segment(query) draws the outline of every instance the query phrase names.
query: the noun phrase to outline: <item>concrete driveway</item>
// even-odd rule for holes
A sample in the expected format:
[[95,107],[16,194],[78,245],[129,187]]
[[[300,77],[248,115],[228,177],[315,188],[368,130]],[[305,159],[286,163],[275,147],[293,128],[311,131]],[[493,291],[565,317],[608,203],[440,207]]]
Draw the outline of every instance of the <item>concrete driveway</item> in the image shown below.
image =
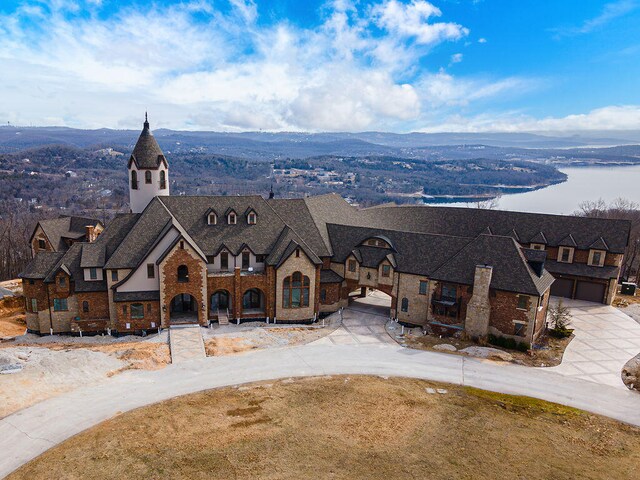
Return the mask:
[[371,345],[397,344],[386,332],[385,325],[389,319],[390,297],[378,291],[372,291],[367,297],[354,299],[349,306],[342,311],[342,325],[328,336],[313,342],[313,344],[338,345],[358,345],[362,344]]
[[[621,371],[626,362],[640,352],[640,325],[633,319],[616,308],[611,306],[576,300],[562,299],[565,305],[569,307],[573,318],[570,327],[574,329],[575,338],[569,343],[560,366],[545,369],[570,377],[627,390],[621,379]],[[554,298],[551,302],[556,302],[560,299]]]
[[640,426],[640,395],[630,391],[563,376],[548,370],[405,348],[395,345],[312,345],[255,351],[233,356],[210,357],[171,365],[160,371],[127,371],[96,386],[79,389],[39,403],[0,420],[0,478],[57,444],[82,431],[123,412],[178,396],[208,389],[257,381],[302,376],[357,374],[410,377],[451,383],[511,394],[526,395],[575,407]]

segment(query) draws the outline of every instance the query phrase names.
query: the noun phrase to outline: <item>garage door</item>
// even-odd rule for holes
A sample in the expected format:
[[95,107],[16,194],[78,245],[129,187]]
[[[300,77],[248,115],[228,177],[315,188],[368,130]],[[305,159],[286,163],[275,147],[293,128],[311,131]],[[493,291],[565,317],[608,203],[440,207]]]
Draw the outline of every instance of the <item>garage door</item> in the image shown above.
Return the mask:
[[582,281],[578,281],[576,289],[576,299],[594,302],[603,303],[606,287],[606,285],[604,284]]
[[572,298],[574,281],[572,279],[568,279],[558,278],[553,283],[551,287],[551,295],[569,298]]

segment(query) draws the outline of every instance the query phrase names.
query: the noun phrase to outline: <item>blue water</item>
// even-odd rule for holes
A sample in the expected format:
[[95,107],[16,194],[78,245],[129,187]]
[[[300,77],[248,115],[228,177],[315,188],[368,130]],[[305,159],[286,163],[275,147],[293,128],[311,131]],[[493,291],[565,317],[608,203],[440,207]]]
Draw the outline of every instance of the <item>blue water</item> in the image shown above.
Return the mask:
[[[497,208],[507,210],[561,214],[570,214],[577,210],[583,201],[594,201],[601,198],[609,202],[621,197],[636,202],[640,205],[640,165],[633,166],[597,167],[576,167],[564,168],[560,170],[568,175],[568,180],[560,184],[529,192],[504,195],[499,199]],[[475,206],[475,204],[459,202],[446,204],[446,206]]]

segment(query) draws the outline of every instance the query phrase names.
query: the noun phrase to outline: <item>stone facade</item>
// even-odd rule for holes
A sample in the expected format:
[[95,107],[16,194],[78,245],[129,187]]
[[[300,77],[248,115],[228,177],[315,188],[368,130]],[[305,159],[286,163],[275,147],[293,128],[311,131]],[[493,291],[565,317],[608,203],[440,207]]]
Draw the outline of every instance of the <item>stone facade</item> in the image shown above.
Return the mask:
[[467,307],[465,319],[465,331],[472,337],[483,338],[488,334],[492,308],[490,296],[490,287],[493,270],[491,266],[476,266],[474,278],[473,293]]
[[[275,294],[276,302],[275,315],[276,321],[306,321],[315,318],[318,312],[317,305],[316,291],[319,286],[319,276],[320,266],[314,265],[302,249],[297,249],[280,265],[276,272],[275,279]],[[286,277],[290,276],[295,272],[299,272],[303,275],[309,278],[309,306],[300,308],[285,308],[283,300],[283,283]]]
[[[186,240],[179,240],[163,259],[159,266],[160,276],[160,298],[162,303],[161,316],[161,325],[164,329],[171,325],[171,302],[178,294],[189,294],[195,299],[197,320],[199,324],[204,326],[208,324],[207,312],[208,308],[207,293],[207,274],[206,265],[191,245]],[[182,283],[178,278],[178,270],[179,266],[186,266],[188,270],[188,281]]]

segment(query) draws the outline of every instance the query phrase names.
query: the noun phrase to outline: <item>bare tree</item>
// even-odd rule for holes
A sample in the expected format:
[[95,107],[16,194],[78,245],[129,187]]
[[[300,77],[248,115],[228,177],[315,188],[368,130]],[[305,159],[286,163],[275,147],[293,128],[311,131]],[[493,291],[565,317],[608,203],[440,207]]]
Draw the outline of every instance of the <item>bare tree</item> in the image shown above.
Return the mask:
[[578,209],[574,214],[580,216],[595,218],[622,219],[631,221],[631,226],[629,242],[621,269],[621,277],[626,279],[631,275],[638,271],[637,263],[640,258],[640,204],[624,198],[617,198],[609,204],[601,198],[594,201],[585,201],[580,204]]
[[486,209],[493,210],[498,209],[501,197],[501,195],[498,195],[495,197],[483,200],[479,200],[472,204],[475,208],[482,209]]

